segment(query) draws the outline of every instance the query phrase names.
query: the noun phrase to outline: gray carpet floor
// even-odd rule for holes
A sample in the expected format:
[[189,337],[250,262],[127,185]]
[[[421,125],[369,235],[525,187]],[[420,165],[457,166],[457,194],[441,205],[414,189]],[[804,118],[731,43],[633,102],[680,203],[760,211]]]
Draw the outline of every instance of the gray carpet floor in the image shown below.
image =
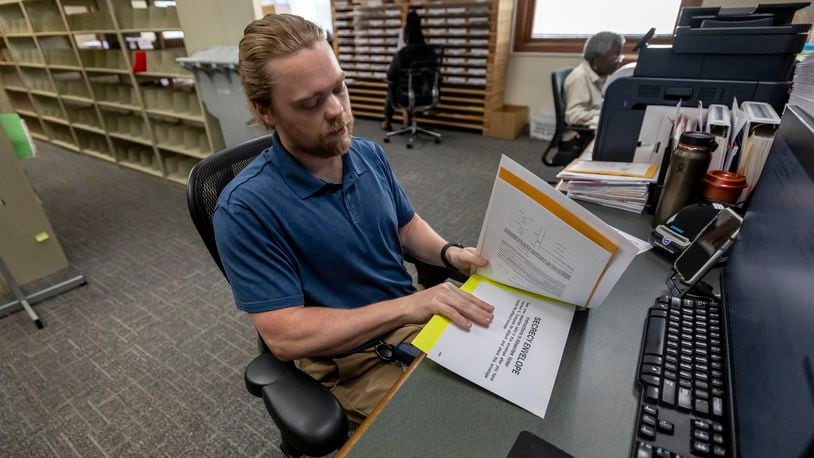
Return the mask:
[[[168,181],[40,142],[40,156],[28,165],[30,177],[71,265],[85,276],[89,284],[35,306],[47,327],[38,331],[23,312],[0,318],[0,456],[279,456],[280,437],[261,402],[243,389],[242,370],[255,354],[255,335],[248,318],[234,308],[228,286],[200,241],[187,213],[184,188]],[[444,142],[421,141],[408,150],[403,137],[384,145],[395,172],[419,212],[443,237],[472,245],[477,239],[501,153],[507,155],[549,181],[557,171],[543,166],[539,157],[546,143],[525,138],[506,142],[466,132],[442,130]],[[374,121],[358,120],[355,134],[381,142],[383,135]]]

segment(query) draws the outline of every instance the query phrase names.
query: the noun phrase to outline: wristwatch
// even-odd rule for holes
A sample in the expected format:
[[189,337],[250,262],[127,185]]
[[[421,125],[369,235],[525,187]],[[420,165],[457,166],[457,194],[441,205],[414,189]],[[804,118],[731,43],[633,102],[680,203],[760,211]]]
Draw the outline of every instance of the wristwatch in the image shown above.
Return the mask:
[[448,242],[442,247],[440,254],[441,260],[444,266],[452,270],[457,270],[457,268],[450,263],[448,258],[446,254],[447,250],[451,247],[457,247],[462,249],[464,248],[462,244],[453,242]]

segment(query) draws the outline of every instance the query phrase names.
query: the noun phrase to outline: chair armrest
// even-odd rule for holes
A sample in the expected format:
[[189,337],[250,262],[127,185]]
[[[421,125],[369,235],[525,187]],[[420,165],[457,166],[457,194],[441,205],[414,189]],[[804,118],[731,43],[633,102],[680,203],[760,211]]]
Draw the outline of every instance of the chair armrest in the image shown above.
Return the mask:
[[570,125],[570,124],[565,126],[566,131],[567,130],[571,130],[579,132],[594,132],[595,130],[594,128],[589,126],[583,125]]
[[434,266],[423,262],[406,253],[404,257],[406,262],[413,263],[416,268],[418,277],[417,282],[427,289],[443,282],[449,278],[463,283],[470,277],[456,270],[452,270],[445,267]]
[[323,456],[341,447],[347,438],[349,427],[344,411],[333,395],[319,382],[295,367],[293,363],[279,361],[272,353],[258,355],[247,367],[244,374],[247,390],[255,396],[262,397],[269,413],[280,431],[284,442],[307,456]]

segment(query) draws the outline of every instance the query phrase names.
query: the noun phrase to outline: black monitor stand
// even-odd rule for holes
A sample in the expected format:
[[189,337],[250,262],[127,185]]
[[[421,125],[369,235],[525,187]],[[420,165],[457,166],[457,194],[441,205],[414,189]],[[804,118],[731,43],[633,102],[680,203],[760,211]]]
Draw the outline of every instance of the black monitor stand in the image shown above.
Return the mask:
[[702,280],[710,271],[705,272],[695,283],[688,284],[680,280],[677,273],[673,270],[670,277],[665,281],[668,287],[671,295],[681,298],[689,295],[719,302],[721,298],[719,294],[714,293],[714,287]]

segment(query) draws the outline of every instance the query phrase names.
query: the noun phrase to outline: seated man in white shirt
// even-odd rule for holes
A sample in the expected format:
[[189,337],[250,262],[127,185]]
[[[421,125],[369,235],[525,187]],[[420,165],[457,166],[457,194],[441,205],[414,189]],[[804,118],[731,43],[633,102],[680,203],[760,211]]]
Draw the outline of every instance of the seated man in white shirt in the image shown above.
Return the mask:
[[[602,99],[601,89],[607,76],[613,73],[619,66],[623,57],[621,52],[625,41],[624,37],[618,33],[604,31],[594,35],[587,40],[584,49],[582,62],[569,74],[565,81],[564,93],[565,105],[565,119],[567,124],[576,125],[590,125],[596,123],[601,109]],[[594,136],[569,130],[564,133],[559,147],[560,151],[569,151],[575,155],[580,154]]]

